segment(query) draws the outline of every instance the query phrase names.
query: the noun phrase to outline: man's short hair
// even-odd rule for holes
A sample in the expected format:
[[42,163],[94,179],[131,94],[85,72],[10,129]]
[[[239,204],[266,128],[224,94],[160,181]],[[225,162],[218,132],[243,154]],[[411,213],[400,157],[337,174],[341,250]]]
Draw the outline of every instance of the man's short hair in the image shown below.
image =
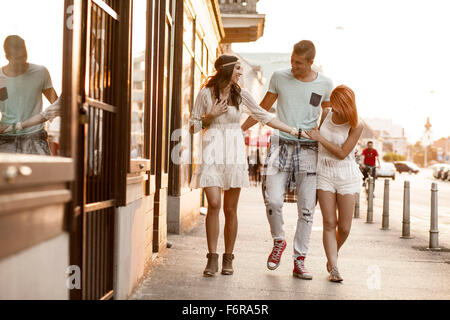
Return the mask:
[[368,141],[367,144],[373,144],[373,141]]
[[312,41],[306,40],[302,40],[294,45],[294,49],[293,52],[298,55],[305,57],[307,60],[311,61],[315,59],[316,51],[315,47]]
[[15,35],[11,35],[7,37],[4,42],[4,50],[7,55],[12,51],[17,51],[22,49],[26,49],[25,41],[19,36]]

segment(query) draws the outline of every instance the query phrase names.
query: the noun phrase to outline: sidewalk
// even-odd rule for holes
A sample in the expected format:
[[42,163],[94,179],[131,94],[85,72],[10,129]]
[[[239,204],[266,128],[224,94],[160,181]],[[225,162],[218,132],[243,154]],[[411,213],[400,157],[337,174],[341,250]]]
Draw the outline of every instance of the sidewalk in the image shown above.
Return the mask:
[[[199,224],[189,233],[182,235],[169,235],[167,239],[174,244],[166,255],[158,259],[152,269],[130,299],[155,300],[161,299],[188,300],[257,300],[352,299],[450,299],[450,252],[433,252],[417,249],[426,247],[428,243],[423,239],[417,238],[406,240],[400,238],[401,230],[393,225],[389,231],[381,231],[381,213],[374,213],[374,224],[365,224],[366,210],[365,200],[361,196],[361,219],[354,219],[350,236],[340,252],[339,269],[345,282],[338,284],[329,282],[325,266],[326,260],[322,242],[322,221],[319,204],[316,210],[309,254],[305,263],[314,277],[311,282],[292,277],[292,244],[297,218],[296,204],[285,204],[284,209],[285,228],[288,245],[284,253],[279,268],[273,272],[266,268],[266,259],[272,248],[272,243],[260,187],[243,189],[239,206],[239,232],[236,244],[234,267],[235,271],[234,276],[224,276],[219,273],[213,278],[204,278],[202,273],[206,263],[206,240],[203,215],[199,220]],[[221,233],[218,252],[223,254],[223,213],[221,223]]]

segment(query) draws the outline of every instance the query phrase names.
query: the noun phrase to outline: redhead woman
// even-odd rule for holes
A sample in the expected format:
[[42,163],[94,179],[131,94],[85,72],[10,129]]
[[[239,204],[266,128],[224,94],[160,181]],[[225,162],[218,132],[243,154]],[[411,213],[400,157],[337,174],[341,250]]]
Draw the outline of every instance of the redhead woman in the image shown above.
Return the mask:
[[327,269],[330,274],[329,280],[333,282],[339,282],[343,281],[337,266],[339,251],[349,235],[351,226],[356,194],[360,192],[360,185],[361,173],[355,160],[355,148],[363,130],[363,125],[358,118],[354,92],[346,86],[342,85],[334,89],[330,97],[331,108],[326,109],[323,114],[320,127],[307,132],[310,137],[319,142],[319,147],[317,171],[317,182],[318,196],[323,218],[323,242],[327,260]]
[[259,106],[248,91],[239,87],[238,83],[243,71],[241,64],[237,57],[229,55],[222,55],[215,62],[216,73],[206,81],[196,98],[190,121],[191,133],[199,132],[203,128],[207,128],[202,137],[202,161],[197,167],[192,177],[191,188],[204,188],[208,204],[208,211],[206,219],[206,233],[208,249],[207,262],[203,275],[207,277],[214,276],[218,269],[219,256],[217,250],[219,231],[219,213],[222,206],[221,195],[224,191],[223,208],[225,216],[224,236],[225,246],[222,263],[222,274],[227,275],[233,274],[232,262],[234,258],[233,254],[238,228],[237,209],[241,188],[249,187],[249,181],[248,166],[243,133],[240,124],[241,112],[247,113],[259,121],[272,127],[296,136],[298,130],[289,126],[274,118],[275,116]]

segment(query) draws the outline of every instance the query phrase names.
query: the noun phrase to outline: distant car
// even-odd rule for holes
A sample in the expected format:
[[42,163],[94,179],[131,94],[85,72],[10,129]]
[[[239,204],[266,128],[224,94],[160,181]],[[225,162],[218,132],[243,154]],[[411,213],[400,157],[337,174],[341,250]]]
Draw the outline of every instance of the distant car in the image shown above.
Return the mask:
[[450,165],[446,164],[438,163],[439,164],[435,164],[430,167],[433,171],[433,177],[437,179],[440,179],[442,176],[443,171],[450,168]]
[[415,164],[411,162],[407,161],[399,161],[394,163],[396,170],[400,173],[405,172],[417,174],[420,170],[418,166]]
[[443,169],[441,173],[440,178],[441,179],[444,181],[448,180],[449,177],[450,179],[450,168],[448,167],[447,167]]
[[385,162],[380,162],[380,167],[376,169],[376,174],[377,178],[380,177],[393,178],[391,179],[395,180],[396,170],[396,168],[394,164],[393,163]]

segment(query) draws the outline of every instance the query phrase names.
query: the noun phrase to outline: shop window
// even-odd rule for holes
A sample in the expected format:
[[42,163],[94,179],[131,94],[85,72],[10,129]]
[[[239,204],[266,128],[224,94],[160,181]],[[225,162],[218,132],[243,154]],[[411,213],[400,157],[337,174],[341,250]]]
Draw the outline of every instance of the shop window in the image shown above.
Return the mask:
[[197,33],[196,32],[195,39],[195,58],[198,64],[202,65],[202,58],[203,46],[203,42],[199,34]]
[[[17,0],[15,1],[2,1],[0,5],[2,16],[0,20],[0,224],[2,231],[0,235],[0,259],[19,252],[65,232],[69,225],[69,219],[65,220],[64,206],[74,198],[69,186],[75,177],[74,152],[70,145],[71,122],[67,120],[69,116],[73,117],[70,98],[71,92],[72,70],[71,51],[66,46],[73,41],[73,6],[65,7],[69,1],[47,0],[43,6],[40,1]],[[61,99],[57,99],[62,95],[63,87],[65,92]]]
[[144,152],[145,134],[145,113],[147,112],[145,100],[146,78],[146,41],[147,19],[147,0],[133,0],[133,7],[132,46],[132,81],[133,85],[131,107],[132,105],[131,144],[131,159],[134,160],[147,158]]
[[202,66],[205,73],[209,74],[208,63],[208,50],[205,43],[204,42],[203,47],[202,65]]
[[183,39],[186,46],[191,50],[193,50],[194,46],[194,20],[191,14],[187,8],[185,8],[183,29],[184,27],[183,35]]
[[[193,58],[190,52],[184,46],[183,51],[183,58],[182,81],[182,99],[181,103],[182,127],[187,133],[189,129],[189,122],[192,104],[193,82]],[[191,142],[190,135],[181,136],[180,161],[180,183],[181,189],[188,189],[191,172]]]
[[[63,37],[64,1],[56,0],[47,0],[45,7],[38,1],[18,0],[1,3],[2,18],[0,20],[0,41],[1,45],[0,62],[0,153],[51,155],[56,156],[60,155],[61,121],[61,107],[59,98],[62,88],[62,61]],[[5,43],[7,52],[2,51]]]

